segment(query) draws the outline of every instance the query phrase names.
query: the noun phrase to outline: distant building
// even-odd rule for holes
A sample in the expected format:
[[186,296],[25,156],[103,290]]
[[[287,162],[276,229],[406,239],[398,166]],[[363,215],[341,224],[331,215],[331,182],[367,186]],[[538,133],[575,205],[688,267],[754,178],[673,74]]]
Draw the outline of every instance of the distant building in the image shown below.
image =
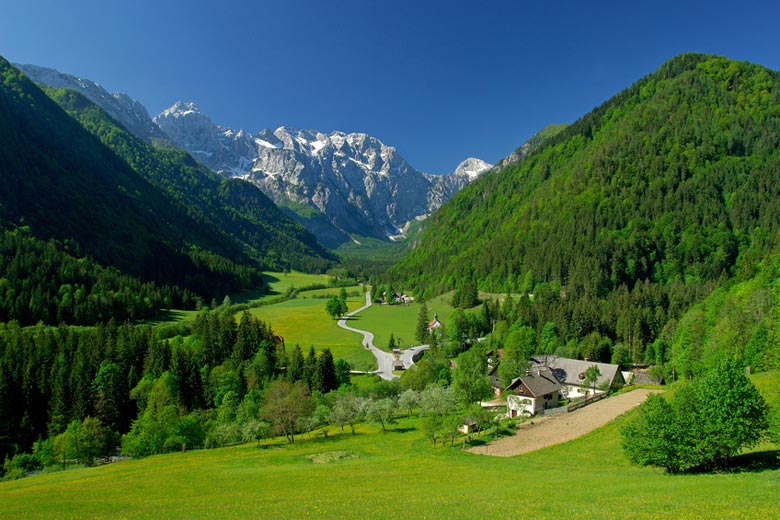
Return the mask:
[[442,328],[443,326],[441,322],[439,321],[437,313],[434,313],[434,319],[429,323],[427,328],[429,333],[433,332],[436,329]]
[[622,374],[626,384],[641,385],[653,385],[657,386],[665,384],[663,377],[651,375],[649,369],[643,368],[634,368],[627,371],[623,371]]

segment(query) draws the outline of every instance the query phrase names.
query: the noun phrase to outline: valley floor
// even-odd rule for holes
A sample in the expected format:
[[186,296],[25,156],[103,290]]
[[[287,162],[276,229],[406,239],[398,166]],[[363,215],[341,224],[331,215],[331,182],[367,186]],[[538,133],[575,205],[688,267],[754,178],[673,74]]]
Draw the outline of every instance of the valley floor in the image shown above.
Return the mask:
[[495,456],[508,457],[530,452],[577,438],[604,425],[615,418],[642,403],[655,390],[637,389],[626,393],[610,397],[569,413],[535,419],[520,426],[515,434],[481,446],[472,447],[468,451],[474,453]]

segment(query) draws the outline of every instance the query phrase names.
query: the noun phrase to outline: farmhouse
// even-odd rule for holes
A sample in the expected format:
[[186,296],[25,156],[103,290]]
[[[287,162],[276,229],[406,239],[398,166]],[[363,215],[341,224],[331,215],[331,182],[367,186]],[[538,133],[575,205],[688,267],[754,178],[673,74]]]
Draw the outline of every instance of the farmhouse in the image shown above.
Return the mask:
[[514,379],[504,392],[512,392],[507,398],[507,412],[510,417],[515,417],[521,415],[535,415],[540,411],[558,406],[558,398],[563,386],[554,376],[552,370],[545,368],[536,368],[531,370],[524,376]]
[[[606,363],[579,360],[554,356],[538,356],[529,360],[533,368],[546,368],[550,369],[555,379],[563,385],[561,392],[568,399],[606,392],[616,385],[624,385],[625,381],[622,373],[619,369],[619,365]],[[593,366],[598,367],[599,375],[595,383],[586,384],[586,371]]]

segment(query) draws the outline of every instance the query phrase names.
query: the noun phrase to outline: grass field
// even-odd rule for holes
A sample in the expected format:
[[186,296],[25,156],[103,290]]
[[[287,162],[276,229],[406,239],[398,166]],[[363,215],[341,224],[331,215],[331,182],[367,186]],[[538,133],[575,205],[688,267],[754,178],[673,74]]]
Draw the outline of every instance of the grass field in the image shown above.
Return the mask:
[[[305,355],[311,345],[314,345],[316,350],[321,350],[326,347],[330,348],[335,358],[347,360],[355,370],[376,370],[376,363],[372,355],[361,346],[361,336],[338,327],[337,322],[329,317],[325,311],[326,298],[304,298],[307,292],[297,298],[280,303],[250,309],[251,313],[270,324],[273,330],[284,338],[289,351],[296,343],[301,345]],[[348,297],[347,302],[350,309],[356,309],[364,303],[364,296]]]
[[[420,303],[414,302],[407,305],[374,305],[361,313],[354,319],[350,321],[350,325],[356,328],[370,331],[375,334],[374,345],[386,350],[391,332],[396,340],[402,339],[401,348],[406,348],[417,344],[415,335],[420,307]],[[454,310],[449,304],[451,294],[447,294],[430,300],[426,304],[428,308],[429,320],[433,319],[434,313],[438,313],[439,320],[446,326]]]
[[291,287],[298,288],[298,289],[315,285],[328,285],[333,278],[327,275],[311,274],[302,273],[297,271],[292,271],[288,273],[274,272],[267,272],[263,273],[263,280],[269,290],[265,293],[248,291],[248,292],[231,295],[231,300],[235,303],[243,303],[260,302],[282,295],[286,294]]
[[[235,304],[258,303],[267,302],[274,299],[278,299],[286,294],[290,287],[301,288],[317,285],[328,285],[333,278],[327,275],[306,274],[295,271],[289,273],[273,272],[267,272],[262,275],[268,291],[247,291],[230,295],[231,302]],[[193,310],[170,309],[161,312],[158,319],[145,321],[145,323],[158,326],[162,326],[194,321],[199,311]],[[337,293],[339,289],[328,289]],[[219,300],[218,304],[223,303]]]
[[7,518],[369,518],[459,519],[524,517],[545,519],[776,518],[780,481],[776,450],[772,452],[774,469],[755,468],[729,474],[668,476],[659,470],[631,466],[622,455],[618,430],[623,418],[574,441],[513,458],[497,458],[467,453],[455,447],[433,448],[419,429],[419,420],[402,418],[387,434],[372,426],[360,425],[356,436],[332,427],[328,439],[318,435],[300,437],[293,446],[278,440],[262,448],[252,444],[229,448],[165,455],[99,467],[41,475],[0,484],[0,516]]

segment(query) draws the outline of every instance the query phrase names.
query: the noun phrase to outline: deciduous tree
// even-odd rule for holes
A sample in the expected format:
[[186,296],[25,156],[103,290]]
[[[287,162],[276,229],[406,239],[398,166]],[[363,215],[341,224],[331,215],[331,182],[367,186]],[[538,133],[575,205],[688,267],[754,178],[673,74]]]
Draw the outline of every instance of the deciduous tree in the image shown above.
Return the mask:
[[273,433],[286,436],[289,443],[294,443],[295,435],[299,430],[300,419],[310,416],[314,409],[314,403],[308,390],[303,383],[292,384],[283,380],[277,380],[268,387],[265,394],[260,414],[261,418],[271,424]]

